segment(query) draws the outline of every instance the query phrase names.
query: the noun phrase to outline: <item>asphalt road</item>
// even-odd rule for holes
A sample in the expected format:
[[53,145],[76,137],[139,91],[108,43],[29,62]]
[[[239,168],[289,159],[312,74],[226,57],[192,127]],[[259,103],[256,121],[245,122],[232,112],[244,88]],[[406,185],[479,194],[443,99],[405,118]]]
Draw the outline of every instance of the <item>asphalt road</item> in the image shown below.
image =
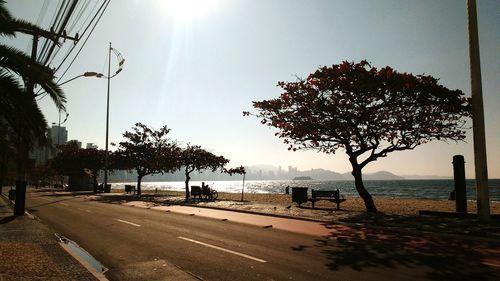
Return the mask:
[[124,206],[87,200],[83,197],[59,196],[41,192],[29,192],[27,200],[27,209],[57,232],[77,242],[110,270],[105,275],[111,280],[178,280],[169,269],[174,267],[203,280],[500,280],[500,268],[497,264],[500,251],[500,246],[482,242],[475,242],[369,230],[333,234],[328,237],[318,237],[201,217]]

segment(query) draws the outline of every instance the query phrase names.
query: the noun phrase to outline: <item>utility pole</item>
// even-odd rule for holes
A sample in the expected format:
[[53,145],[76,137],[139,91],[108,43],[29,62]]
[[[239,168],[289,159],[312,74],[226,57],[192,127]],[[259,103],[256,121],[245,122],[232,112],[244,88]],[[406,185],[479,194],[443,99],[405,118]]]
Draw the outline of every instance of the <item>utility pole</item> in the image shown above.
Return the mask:
[[108,61],[107,90],[107,100],[106,119],[106,123],[105,152],[106,150],[105,157],[104,179],[103,191],[105,191],[107,187],[108,177],[108,164],[109,152],[108,147],[109,125],[109,111],[110,89],[110,81],[111,77],[110,72],[111,57],[111,53],[112,47],[110,41],[109,46]]
[[[21,117],[18,118],[20,135],[18,135],[17,146],[17,156],[16,179],[16,195],[14,209],[14,216],[23,216],[25,211],[25,203],[27,182],[26,177],[26,161],[29,157],[27,143],[25,131],[26,129],[22,123]],[[37,62],[38,43],[40,35],[35,33],[33,36],[33,40],[31,56],[31,61],[33,65]],[[35,97],[34,88],[35,84],[33,78],[28,76],[26,79],[26,94]],[[72,40],[76,42],[78,40],[77,36],[71,37],[65,35],[57,34],[51,31],[49,32],[45,31],[42,35],[47,36],[54,36],[58,42],[59,38]]]
[[473,128],[474,156],[477,197],[477,214],[480,221],[486,222],[490,220],[490,208],[488,184],[487,156],[486,149],[484,115],[481,78],[480,59],[477,18],[476,0],[467,0],[468,23],[469,39],[469,46],[471,85],[472,110]]

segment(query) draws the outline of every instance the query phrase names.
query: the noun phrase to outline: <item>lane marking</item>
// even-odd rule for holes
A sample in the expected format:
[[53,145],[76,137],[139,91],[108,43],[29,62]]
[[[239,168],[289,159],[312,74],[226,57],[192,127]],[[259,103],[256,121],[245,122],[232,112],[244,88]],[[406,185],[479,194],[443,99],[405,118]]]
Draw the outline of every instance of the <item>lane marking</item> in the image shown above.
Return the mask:
[[131,225],[138,227],[141,227],[141,225],[126,221],[125,220],[117,219],[117,221]]
[[213,245],[209,244],[199,241],[184,237],[180,236],[178,236],[178,238],[184,240],[198,244],[215,249],[225,252],[240,256],[245,258],[253,260],[258,262],[265,263],[268,261],[261,259],[248,255],[238,252],[227,249]]

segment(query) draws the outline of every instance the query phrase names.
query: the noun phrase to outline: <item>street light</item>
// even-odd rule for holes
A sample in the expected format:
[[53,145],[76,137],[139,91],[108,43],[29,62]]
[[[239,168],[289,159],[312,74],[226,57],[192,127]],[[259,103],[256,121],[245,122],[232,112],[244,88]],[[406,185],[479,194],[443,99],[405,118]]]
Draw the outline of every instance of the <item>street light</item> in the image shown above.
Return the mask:
[[[74,80],[81,77],[95,77],[100,78],[105,76],[101,73],[93,72],[85,72],[85,73],[78,75],[74,77],[59,84],[57,85],[60,86],[61,86]],[[66,112],[66,116],[63,122],[61,122],[61,110],[59,110],[59,114],[58,131],[58,140],[57,144],[60,145],[60,138],[61,124],[65,123],[66,122],[69,115],[70,114]],[[43,94],[44,93],[40,93],[39,95]]]
[[[109,160],[108,162],[109,154],[108,144],[109,142],[109,110],[110,88],[110,79],[114,77],[123,70],[124,60],[122,56],[117,50],[112,48],[112,45],[110,41],[109,45],[108,62],[108,74],[106,78],[108,79],[107,90],[107,96],[106,119],[106,127],[105,150],[106,151],[105,156],[104,179],[103,187],[105,191],[107,187],[108,178]],[[111,76],[110,68],[111,62],[111,52],[113,51],[119,61],[119,67],[117,71]]]

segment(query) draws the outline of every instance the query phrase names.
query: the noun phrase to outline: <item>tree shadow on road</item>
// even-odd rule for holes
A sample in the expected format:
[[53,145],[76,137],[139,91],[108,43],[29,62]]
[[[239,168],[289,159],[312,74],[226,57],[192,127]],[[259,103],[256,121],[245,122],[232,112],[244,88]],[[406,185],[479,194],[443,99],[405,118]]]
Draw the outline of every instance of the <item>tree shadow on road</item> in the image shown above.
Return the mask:
[[412,270],[418,267],[426,279],[435,280],[500,280],[500,271],[496,270],[488,265],[500,261],[500,244],[487,242],[438,237],[434,235],[425,235],[419,232],[407,233],[389,230],[360,227],[352,228],[343,227],[339,230],[333,230],[331,235],[324,239],[316,239],[316,246],[323,248],[322,253],[326,255],[329,261],[327,265],[331,270],[336,271],[346,267],[358,271],[363,271],[370,268],[377,268],[397,270],[403,267]]

